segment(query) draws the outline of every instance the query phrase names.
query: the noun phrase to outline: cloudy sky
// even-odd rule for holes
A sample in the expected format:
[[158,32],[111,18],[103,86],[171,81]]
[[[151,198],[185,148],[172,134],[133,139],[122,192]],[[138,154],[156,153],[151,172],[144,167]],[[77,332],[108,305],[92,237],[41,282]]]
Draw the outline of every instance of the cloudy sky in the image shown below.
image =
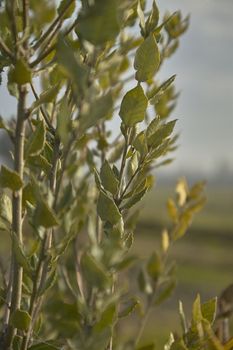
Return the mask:
[[[180,9],[184,15],[191,14],[191,25],[189,31],[182,37],[180,48],[175,55],[164,65],[162,77],[167,78],[175,73],[177,74],[176,85],[181,94],[178,105],[172,117],[179,119],[177,130],[181,132],[179,149],[176,153],[176,160],[170,170],[187,169],[196,171],[210,172],[226,163],[233,170],[233,47],[233,0],[158,0],[158,5],[163,13],[168,8],[171,12]],[[7,94],[4,88],[0,86],[0,115],[8,116],[15,111],[15,100]]]

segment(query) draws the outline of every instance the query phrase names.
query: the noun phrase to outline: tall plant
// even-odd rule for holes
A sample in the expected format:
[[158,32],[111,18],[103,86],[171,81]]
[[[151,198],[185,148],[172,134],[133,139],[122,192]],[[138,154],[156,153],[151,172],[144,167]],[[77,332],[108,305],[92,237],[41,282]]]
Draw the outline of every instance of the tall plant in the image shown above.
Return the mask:
[[[0,210],[1,228],[11,237],[11,247],[9,267],[2,279],[1,302],[1,348],[23,350],[81,349],[88,350],[137,349],[150,309],[168,297],[175,285],[175,275],[167,257],[170,246],[185,233],[194,213],[204,204],[203,184],[197,184],[190,189],[184,180],[177,185],[178,201],[168,200],[168,210],[173,224],[170,230],[163,230],[161,251],[153,253],[140,267],[137,285],[131,294],[123,282],[129,276],[123,271],[137,260],[130,253],[138,211],[133,209],[153,185],[154,168],[170,162],[165,156],[175,149],[176,136],[173,131],[177,120],[168,120],[178,98],[173,85],[175,75],[161,83],[157,74],[165,60],[173,54],[178,46],[180,37],[188,27],[188,18],[183,19],[179,11],[160,20],[155,0],[147,13],[145,1],[123,0],[62,0],[58,6],[54,1],[1,0],[0,15],[0,70],[7,72],[9,93],[17,98],[16,120],[10,124],[2,119],[0,125],[8,134],[13,144],[13,169],[2,165],[0,174],[1,194]],[[197,342],[204,341],[206,333],[211,341],[210,349],[222,347],[210,327],[216,302],[201,306],[198,298],[195,302],[191,332],[184,328],[185,337],[177,340],[171,339],[165,349],[192,349],[193,333]],[[139,302],[133,294],[141,293],[145,310],[134,338],[123,343],[117,336],[121,319],[132,313]],[[152,344],[139,349],[154,349]]]

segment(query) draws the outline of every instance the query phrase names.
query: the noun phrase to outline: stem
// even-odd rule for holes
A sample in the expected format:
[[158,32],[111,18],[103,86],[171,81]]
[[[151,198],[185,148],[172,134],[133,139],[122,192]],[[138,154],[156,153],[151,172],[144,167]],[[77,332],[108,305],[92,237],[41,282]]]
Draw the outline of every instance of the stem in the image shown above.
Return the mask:
[[11,26],[13,37],[14,42],[15,46],[15,53],[17,57],[18,47],[18,42],[17,27],[16,23],[17,23],[16,19],[17,5],[16,0],[6,1],[6,9],[9,19]]
[[[41,278],[43,270],[43,264],[46,257],[45,256],[45,252],[47,244],[47,235],[45,235],[43,240],[38,263],[33,284],[33,288],[30,300],[29,310],[28,312],[32,319],[33,321],[33,318],[35,310],[37,304],[36,303],[38,296],[38,292],[41,280]],[[21,350],[25,350],[27,349],[31,334],[32,330],[32,321],[26,335],[24,336],[22,341]]]
[[26,32],[29,24],[29,18],[28,14],[29,10],[29,0],[23,0],[23,25],[24,33]]
[[[40,110],[42,114],[47,125],[48,126],[51,133],[54,134],[54,128],[51,123],[49,118],[46,113],[42,107],[40,107]],[[30,84],[33,94],[37,101],[39,100],[39,97],[32,83],[30,83]]]
[[[18,86],[19,94],[18,107],[17,116],[14,157],[15,161],[14,166],[14,170],[18,173],[21,179],[23,179],[24,163],[24,151],[25,129],[26,102],[27,90],[25,86]],[[13,252],[13,242],[12,244],[12,254],[13,274],[12,289],[11,302],[11,306],[10,315],[17,309],[19,309],[21,305],[22,285],[23,269],[18,263],[15,256]],[[21,189],[13,193],[13,198],[12,200],[13,208],[12,229],[17,236],[18,240],[21,244],[23,243],[22,230],[22,189]],[[13,339],[16,330],[12,326],[8,325],[7,333],[6,338],[6,349],[10,349]]]
[[[25,113],[26,97],[27,91],[25,87],[19,87],[19,94],[18,113],[16,129],[15,148],[15,170],[23,180],[24,160],[24,149],[25,127]],[[13,230],[16,234],[20,243],[22,243],[22,189],[21,189],[13,194]],[[12,311],[20,307],[21,295],[22,273],[22,267],[18,266],[18,262],[15,262],[14,267],[14,281],[13,286]]]
[[[38,57],[33,61],[31,62],[30,67],[32,68],[36,66],[38,64],[44,59],[53,51],[56,49],[56,43],[54,44],[46,45],[46,49],[42,51]],[[77,23],[77,20],[75,20],[73,24],[65,31],[64,36],[64,37],[71,33]],[[53,33],[53,37],[57,32],[57,30]],[[60,24],[57,29],[60,30]],[[48,41],[51,42],[51,40]]]
[[69,0],[55,20],[52,23],[45,32],[35,44],[33,47],[34,50],[38,49],[41,45],[53,31],[54,29],[63,17],[70,6],[74,1],[75,0]]
[[121,165],[119,177],[120,181],[119,185],[118,198],[119,200],[121,197],[121,192],[123,184],[123,176],[126,163],[127,158],[127,154],[129,143],[130,134],[130,130],[127,130],[127,134],[125,138],[125,144],[123,152],[122,160]]
[[63,162],[63,164],[61,170],[60,175],[57,181],[54,196],[54,209],[57,205],[57,203],[60,190],[62,184],[63,178],[66,168],[68,158],[70,151],[71,148],[74,140],[73,137],[69,140],[69,141],[66,147],[66,149],[64,153]]
[[[22,341],[21,350],[26,350],[28,347],[31,335],[33,328],[35,317],[35,312],[37,308],[39,302],[41,298],[40,297],[39,292],[44,285],[45,284],[48,270],[48,261],[46,253],[51,247],[53,230],[51,229],[46,232],[42,242],[41,250],[39,259],[33,283],[33,289],[30,300],[29,313],[32,320],[29,328]],[[58,162],[59,158],[59,154],[60,140],[55,137],[54,144],[54,152],[52,169],[50,175],[50,190],[54,193],[56,187],[57,167]]]
[[151,309],[153,305],[155,293],[154,293],[149,297],[147,306],[144,317],[141,320],[141,321],[137,335],[135,341],[135,347],[137,346],[141,338],[145,328],[147,322],[151,311]]
[[10,305],[12,294],[12,286],[13,268],[13,262],[11,261],[10,271],[8,284],[7,287],[7,291],[6,302],[7,306],[4,313],[3,320],[3,327],[4,331],[7,330],[7,326],[9,322],[10,310]]
[[5,43],[1,37],[0,38],[0,50],[5,54],[11,59],[13,60],[14,59],[14,55],[13,54],[6,44]]

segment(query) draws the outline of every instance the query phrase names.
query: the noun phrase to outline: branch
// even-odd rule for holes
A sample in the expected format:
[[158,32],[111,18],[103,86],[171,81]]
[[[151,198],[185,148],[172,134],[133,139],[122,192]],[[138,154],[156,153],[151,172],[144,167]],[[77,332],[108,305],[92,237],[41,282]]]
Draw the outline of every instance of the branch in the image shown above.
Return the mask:
[[[49,128],[51,133],[54,134],[55,132],[54,128],[49,119],[46,113],[42,107],[40,107],[40,110],[44,118],[44,119],[47,124]],[[39,100],[39,97],[32,83],[30,83],[31,88],[35,98],[37,99],[35,100]]]
[[6,44],[5,43],[1,37],[0,38],[0,50],[5,54],[11,59],[13,60],[14,59],[14,55],[13,54]]
[[75,0],[69,0],[55,20],[52,23],[45,32],[35,44],[33,47],[34,50],[38,49],[40,46],[47,38],[52,32],[57,25],[64,16],[66,12],[70,6]]
[[[16,131],[15,138],[14,163],[14,170],[17,172],[21,179],[23,179],[24,165],[24,152],[25,130],[25,122],[26,104],[27,88],[24,86],[18,86],[19,95],[17,113]],[[12,262],[13,274],[11,299],[10,308],[10,317],[15,310],[20,309],[21,305],[22,289],[23,268],[19,264],[14,253],[13,240],[12,243]],[[18,239],[19,243],[23,244],[22,229],[23,222],[22,217],[22,189],[14,192],[12,202],[13,207],[12,222],[12,229],[15,233]],[[15,334],[16,330],[12,325],[8,324],[6,335],[5,344],[5,349],[11,349],[13,338]]]
[[43,51],[32,63],[31,61],[30,67],[32,68],[36,66],[38,64],[44,59],[54,50],[55,50],[56,46],[54,43],[53,45],[49,46],[47,50]]
[[125,140],[125,144],[123,152],[121,164],[119,176],[119,190],[117,196],[117,198],[120,202],[121,196],[121,194],[123,182],[123,178],[125,166],[126,165],[127,155],[129,144],[130,135],[131,129],[129,129],[128,128],[127,133]]
[[24,33],[25,33],[28,27],[29,23],[29,15],[28,17],[29,9],[29,0],[23,0],[23,25]]
[[[53,45],[49,45],[46,50],[42,51],[38,57],[32,62],[31,61],[30,67],[32,68],[36,66],[38,64],[49,55],[52,51],[56,49],[56,44],[51,44]],[[77,18],[70,27],[64,32],[64,36],[66,36],[70,34],[75,27],[77,23]],[[57,32],[56,30],[53,34],[52,39]],[[58,26],[58,30],[60,27],[61,26]],[[49,42],[51,39],[50,37],[50,39]]]

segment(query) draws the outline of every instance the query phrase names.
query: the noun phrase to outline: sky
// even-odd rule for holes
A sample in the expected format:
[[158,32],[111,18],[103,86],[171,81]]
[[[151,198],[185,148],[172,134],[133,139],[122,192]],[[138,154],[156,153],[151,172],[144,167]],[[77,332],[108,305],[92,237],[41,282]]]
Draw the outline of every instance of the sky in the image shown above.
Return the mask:
[[179,142],[180,146],[176,154],[176,160],[172,169],[185,168],[196,171],[211,172],[222,166],[227,166],[233,170],[233,159],[232,155],[233,147],[233,1],[229,0],[157,0],[159,7],[163,12],[167,9],[171,11],[180,9],[184,15],[191,14],[191,21],[189,30],[181,39],[180,47],[176,53],[164,66],[163,75],[167,77],[175,73],[177,74],[176,85],[181,94],[173,116],[179,119],[178,128],[181,133]]
[[[172,118],[178,118],[177,131],[180,132],[179,147],[175,154],[176,161],[170,167],[171,171],[177,171],[181,169],[189,169],[189,171],[211,173],[224,166],[233,170],[233,161],[232,157],[233,145],[233,0],[156,0],[162,14],[165,10],[174,11],[180,9],[184,15],[191,14],[191,22],[189,30],[181,39],[180,47],[174,56],[165,63],[160,77],[166,79],[172,75],[177,73],[176,82],[177,90],[181,92],[177,107],[173,113]],[[0,88],[0,115],[8,117],[14,113],[16,105],[16,100],[7,94],[3,84]]]

